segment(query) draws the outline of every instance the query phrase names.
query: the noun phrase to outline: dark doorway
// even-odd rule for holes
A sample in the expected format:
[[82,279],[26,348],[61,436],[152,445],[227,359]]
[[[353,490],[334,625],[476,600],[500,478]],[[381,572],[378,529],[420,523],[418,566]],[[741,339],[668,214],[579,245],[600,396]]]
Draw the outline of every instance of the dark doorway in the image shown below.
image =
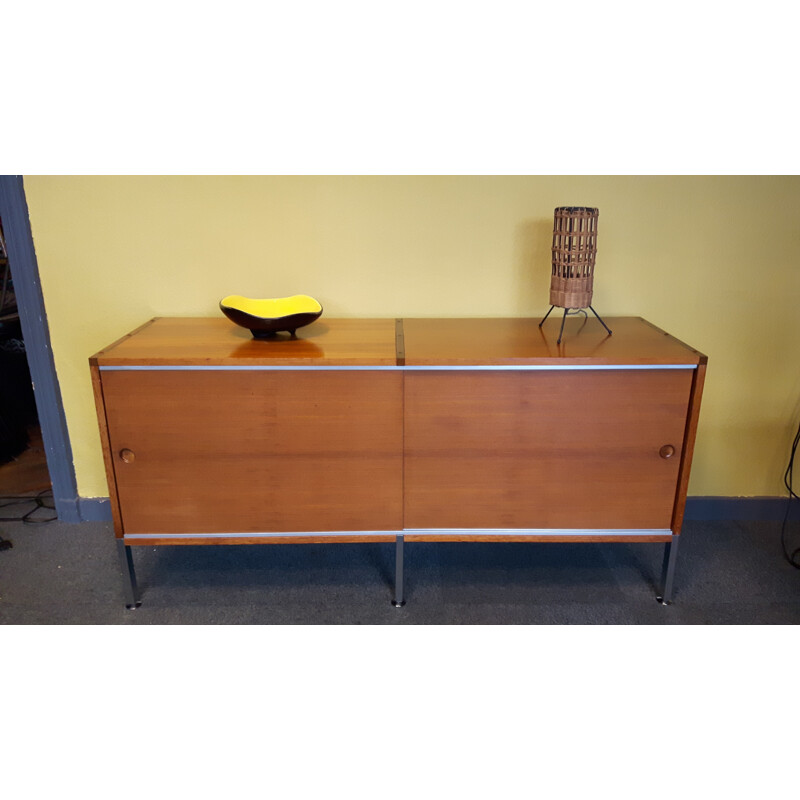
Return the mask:
[[0,217],[0,510],[0,519],[40,518],[31,512],[43,506],[52,509],[52,489],[20,318],[2,223]]
[[[14,351],[9,360],[14,363],[9,373],[13,378],[3,379],[4,385],[17,384],[18,390],[8,389],[13,398],[11,416],[21,415],[25,432],[23,456],[32,442],[35,447],[41,434],[52,491],[48,505],[55,505],[55,511],[48,511],[50,517],[57,512],[59,520],[76,523],[81,520],[72,455],[53,357],[35,250],[32,237],[22,176],[0,176],[0,218],[3,227],[5,259],[5,268],[0,278],[13,288],[15,311],[11,311],[11,300],[7,298],[9,319],[8,339],[14,342],[9,348]],[[36,408],[31,412],[28,403],[32,388]],[[20,433],[15,433],[10,438],[17,437],[18,449]],[[0,483],[0,494],[6,493]],[[0,520],[9,515],[3,512]]]

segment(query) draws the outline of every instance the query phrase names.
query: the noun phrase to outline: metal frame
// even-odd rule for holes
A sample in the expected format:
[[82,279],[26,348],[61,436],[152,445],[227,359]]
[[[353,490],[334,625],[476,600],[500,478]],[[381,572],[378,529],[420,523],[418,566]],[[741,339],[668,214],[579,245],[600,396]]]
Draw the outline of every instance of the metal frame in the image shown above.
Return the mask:
[[679,539],[679,535],[673,535],[670,541],[665,544],[664,556],[662,568],[661,585],[662,589],[661,594],[656,597],[656,600],[663,605],[671,605],[673,596],[673,586],[677,557]]
[[[661,578],[661,594],[657,595],[656,599],[660,604],[667,606],[672,604],[674,579],[678,550],[679,536],[673,534],[665,546]],[[396,542],[395,571],[395,590],[392,605],[396,607],[403,607],[406,603],[404,593],[404,535],[398,535]],[[449,532],[455,534],[467,534],[471,533],[480,534],[502,534],[511,535],[520,531],[508,529],[502,530],[464,529],[448,531],[444,529],[415,530],[407,529],[404,533],[408,534],[415,533],[445,534]],[[645,531],[627,531],[618,530],[614,531],[605,531],[605,535],[639,535],[656,534],[663,535],[665,531],[661,530]],[[548,530],[554,535],[563,535],[567,533],[581,534],[586,532],[576,530],[570,531],[564,530],[556,532],[553,528]],[[534,531],[523,531],[528,534]],[[665,533],[670,533],[669,528]]]
[[404,535],[400,534],[396,537],[395,562],[395,586],[394,597],[392,601],[392,605],[397,608],[405,606],[404,589]]
[[139,607],[141,602],[136,579],[131,547],[126,545],[122,539],[116,538],[119,561],[123,577],[123,583],[127,609],[131,610]]
[[[124,538],[116,538],[117,548],[123,580],[126,608],[132,610],[142,606],[136,578],[132,555],[132,547],[126,544]],[[395,571],[394,592],[391,604],[396,608],[405,607],[404,555],[405,533],[447,533],[445,529],[415,530],[409,529],[395,536]],[[661,593],[655,599],[664,606],[672,605],[674,579],[677,556],[679,535],[672,535],[670,541],[666,542],[661,577]],[[313,535],[294,532],[290,534],[273,533],[265,534],[210,534],[206,536],[221,536],[236,537],[244,535],[262,537]],[[664,534],[661,530],[618,531],[604,531],[606,535],[633,535]],[[487,530],[477,529],[452,529],[452,534],[486,534]],[[172,534],[171,537],[203,538],[203,534]],[[508,529],[487,532],[509,535],[519,531]],[[568,533],[582,534],[586,531],[558,531],[550,529],[554,535]],[[318,535],[353,535],[353,532],[325,532]],[[160,534],[138,534],[130,538],[160,537]],[[365,535],[369,533],[391,533],[390,532],[359,532]],[[540,533],[545,529],[538,529]]]
[[0,216],[3,221],[9,263],[13,277],[29,369],[35,389],[34,396],[41,429],[56,510],[59,520],[69,522],[80,522],[77,488],[72,453],[52,351],[45,307],[23,185],[22,176],[0,176]]
[[391,603],[396,609],[406,606],[404,574],[404,548],[406,535],[450,535],[454,537],[474,535],[506,537],[515,535],[551,536],[555,539],[566,536],[594,536],[600,544],[610,536],[671,536],[670,541],[666,542],[661,581],[662,592],[655,598],[664,605],[671,605],[678,544],[678,537],[672,534],[670,529],[474,529],[405,529],[401,532],[383,531],[348,531],[229,533],[139,534],[129,534],[116,539],[125,592],[126,608],[133,609],[141,605],[132,557],[132,547],[127,541],[138,543],[143,540],[172,539],[171,544],[179,545],[182,540],[208,539],[211,544],[221,544],[220,539],[245,537],[262,539],[310,537],[345,537],[362,536],[369,541],[370,537],[395,535],[395,576],[393,597]]

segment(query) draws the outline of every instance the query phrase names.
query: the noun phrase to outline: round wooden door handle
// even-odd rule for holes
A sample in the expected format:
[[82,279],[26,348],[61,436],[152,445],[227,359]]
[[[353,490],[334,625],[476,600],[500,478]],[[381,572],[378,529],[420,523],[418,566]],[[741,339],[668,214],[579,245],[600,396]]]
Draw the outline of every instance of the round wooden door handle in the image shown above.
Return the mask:
[[675,451],[674,446],[668,444],[661,447],[659,451],[659,455],[664,459],[669,459],[674,455]]
[[128,449],[122,449],[119,454],[122,461],[126,463],[130,463],[134,462],[135,458],[135,454],[132,450]]

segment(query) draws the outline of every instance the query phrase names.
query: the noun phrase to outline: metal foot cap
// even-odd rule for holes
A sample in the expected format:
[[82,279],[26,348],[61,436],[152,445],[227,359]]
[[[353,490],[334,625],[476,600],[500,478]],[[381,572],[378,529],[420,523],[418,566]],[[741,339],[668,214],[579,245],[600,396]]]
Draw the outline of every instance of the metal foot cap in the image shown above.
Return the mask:
[[391,603],[395,608],[400,608],[404,606],[405,606],[406,602],[405,600],[400,601],[392,600]]

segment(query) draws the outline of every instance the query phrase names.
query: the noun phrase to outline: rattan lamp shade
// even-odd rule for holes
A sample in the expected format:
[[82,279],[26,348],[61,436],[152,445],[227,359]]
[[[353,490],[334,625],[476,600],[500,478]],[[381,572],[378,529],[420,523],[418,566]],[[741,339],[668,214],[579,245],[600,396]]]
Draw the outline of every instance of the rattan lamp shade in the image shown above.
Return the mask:
[[550,298],[551,308],[539,324],[540,328],[555,307],[564,308],[564,313],[557,342],[561,343],[565,321],[570,309],[581,310],[589,308],[610,335],[610,330],[592,307],[594,270],[597,247],[597,237],[599,209],[586,207],[557,207],[554,212]]
[[597,232],[599,212],[598,208],[574,207],[560,207],[555,209],[554,218],[550,296],[551,305],[568,309],[590,308],[592,302],[594,270],[597,247]]

